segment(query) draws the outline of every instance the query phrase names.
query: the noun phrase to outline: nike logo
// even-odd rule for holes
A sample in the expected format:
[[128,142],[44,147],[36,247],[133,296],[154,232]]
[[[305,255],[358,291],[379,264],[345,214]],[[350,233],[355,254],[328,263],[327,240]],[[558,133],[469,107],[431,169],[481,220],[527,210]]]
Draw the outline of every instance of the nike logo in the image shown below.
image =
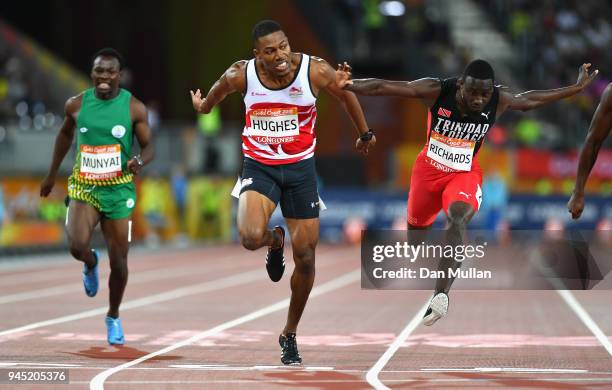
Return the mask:
[[489,120],[488,115],[489,117],[490,112],[485,113],[487,114],[483,113],[480,114],[483,116],[488,120]]

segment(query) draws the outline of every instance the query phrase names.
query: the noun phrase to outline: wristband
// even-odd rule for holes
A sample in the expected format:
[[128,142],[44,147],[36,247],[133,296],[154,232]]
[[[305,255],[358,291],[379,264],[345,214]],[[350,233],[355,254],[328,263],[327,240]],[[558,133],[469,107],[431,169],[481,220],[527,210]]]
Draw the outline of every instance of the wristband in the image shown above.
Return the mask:
[[361,141],[366,142],[370,141],[372,138],[374,134],[374,133],[373,129],[368,129],[368,131],[362,134],[361,135],[359,138]]

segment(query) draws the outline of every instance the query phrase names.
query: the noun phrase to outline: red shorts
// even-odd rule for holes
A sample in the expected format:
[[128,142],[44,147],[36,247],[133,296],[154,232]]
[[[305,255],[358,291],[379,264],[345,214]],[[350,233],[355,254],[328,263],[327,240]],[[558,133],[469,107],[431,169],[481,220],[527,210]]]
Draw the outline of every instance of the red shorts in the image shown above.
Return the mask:
[[434,167],[424,153],[420,153],[416,160],[412,173],[408,201],[407,220],[410,225],[420,227],[428,226],[432,224],[440,210],[444,210],[448,217],[448,209],[453,202],[460,201],[469,203],[477,213],[482,199],[482,172],[478,164],[475,160],[471,171],[463,172],[446,172]]

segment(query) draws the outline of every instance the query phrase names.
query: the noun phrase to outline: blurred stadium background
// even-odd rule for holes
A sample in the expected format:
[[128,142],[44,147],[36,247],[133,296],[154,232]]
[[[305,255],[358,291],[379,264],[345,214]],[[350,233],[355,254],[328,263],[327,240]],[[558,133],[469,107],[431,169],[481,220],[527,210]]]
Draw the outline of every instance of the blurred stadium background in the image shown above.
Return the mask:
[[[321,56],[333,65],[346,59],[353,67],[355,76],[410,80],[428,76],[457,76],[469,60],[482,57],[494,64],[498,82],[515,91],[554,88],[575,82],[580,63],[591,62],[601,73],[591,87],[580,95],[535,112],[505,114],[491,132],[479,159],[486,172],[483,206],[472,226],[490,229],[540,229],[550,224],[583,229],[608,228],[612,217],[612,143],[606,142],[589,181],[587,207],[579,223],[570,221],[565,205],[573,186],[578,151],[587,133],[589,122],[612,71],[612,7],[605,1],[541,0],[422,0],[388,1],[371,0],[211,1],[107,1],[95,3],[59,0],[39,3],[4,2],[0,7],[0,255],[57,249],[64,247],[65,183],[75,156],[69,153],[61,167],[63,176],[48,199],[38,197],[39,184],[50,163],[55,136],[62,121],[64,101],[88,87],[92,53],[103,47],[114,47],[127,58],[122,83],[148,106],[158,156],[137,181],[139,197],[135,220],[135,239],[144,245],[189,245],[196,242],[231,242],[237,238],[234,225],[236,202],[228,196],[241,167],[240,135],[245,112],[239,95],[232,96],[210,115],[197,117],[191,107],[188,89],[207,89],[233,61],[252,57],[251,27],[260,19],[271,18],[281,22],[294,51]],[[320,179],[320,193],[329,209],[321,214],[322,241],[341,242],[363,227],[405,227],[406,200],[412,163],[426,139],[426,109],[418,101],[390,98],[360,98],[369,123],[376,131],[379,142],[368,158],[357,156],[353,147],[356,136],[345,113],[326,95],[319,99],[317,167]],[[436,223],[443,227],[442,214]]]

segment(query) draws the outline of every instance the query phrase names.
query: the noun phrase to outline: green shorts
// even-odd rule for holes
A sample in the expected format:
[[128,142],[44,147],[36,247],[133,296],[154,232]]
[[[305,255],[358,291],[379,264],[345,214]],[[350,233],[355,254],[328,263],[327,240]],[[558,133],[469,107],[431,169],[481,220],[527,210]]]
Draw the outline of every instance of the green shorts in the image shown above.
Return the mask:
[[99,211],[102,216],[109,219],[120,219],[129,217],[132,213],[136,204],[136,191],[133,183],[120,184],[103,186],[79,183],[71,176],[68,180],[68,194],[69,198],[87,203]]

